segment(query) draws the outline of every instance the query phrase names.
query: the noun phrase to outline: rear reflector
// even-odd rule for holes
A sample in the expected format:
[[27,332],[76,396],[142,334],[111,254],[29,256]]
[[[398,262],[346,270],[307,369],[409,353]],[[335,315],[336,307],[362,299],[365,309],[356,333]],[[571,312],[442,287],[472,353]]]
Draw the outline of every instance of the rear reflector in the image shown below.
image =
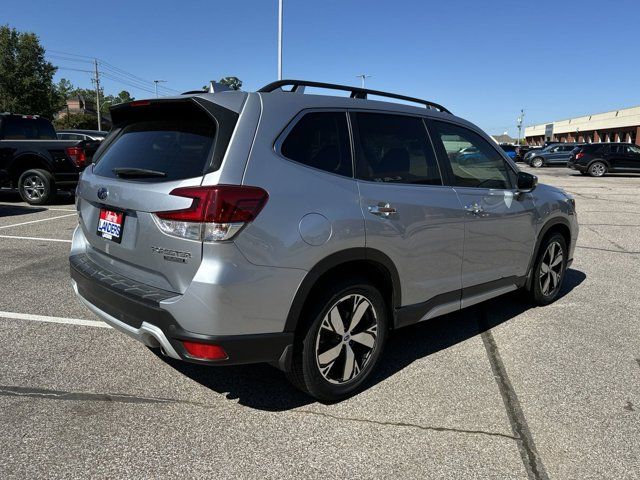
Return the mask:
[[163,231],[167,234],[195,240],[212,241],[229,240],[247,223],[255,219],[268,200],[268,193],[261,188],[248,186],[222,185],[205,187],[186,187],[174,189],[169,195],[179,196],[193,199],[191,205],[187,209],[155,212],[156,222]]
[[188,341],[182,341],[185,349],[189,355],[195,358],[206,360],[222,360],[228,358],[226,351],[221,346]]
[[137,101],[133,101],[129,103],[129,106],[133,107],[142,106],[147,106],[151,104],[151,101],[147,100],[141,100]]
[[83,148],[79,147],[66,147],[66,153],[76,166],[80,168],[86,166],[87,160],[86,155]]

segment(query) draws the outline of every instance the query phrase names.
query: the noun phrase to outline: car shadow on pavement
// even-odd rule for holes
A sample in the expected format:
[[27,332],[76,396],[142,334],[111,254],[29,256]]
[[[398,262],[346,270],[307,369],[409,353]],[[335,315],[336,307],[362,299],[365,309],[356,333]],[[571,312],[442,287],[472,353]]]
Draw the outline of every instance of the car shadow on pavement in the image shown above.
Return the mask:
[[[48,207],[59,205],[73,205],[75,201],[75,195],[71,192],[63,191],[59,191],[54,201],[42,206],[42,207],[34,205],[30,206],[24,203],[20,195],[16,190],[8,189],[2,189],[0,192],[0,202],[5,204],[0,204],[0,216],[8,216],[4,213],[6,208],[10,207],[21,208],[23,213],[17,213],[12,215],[28,213],[34,213],[45,210]],[[6,203],[20,203],[23,205],[6,205]]]
[[46,211],[46,208],[38,207],[27,207],[19,205],[12,205],[0,204],[0,218],[30,214]]
[[[520,292],[514,292],[464,310],[401,329],[392,334],[377,370],[370,381],[368,388],[396,374],[415,361],[479,335],[486,330],[501,324],[532,308],[537,308]],[[282,372],[266,364],[220,367],[211,367],[177,361],[155,352],[158,357],[181,373],[198,383],[247,407],[268,411],[284,411],[316,402],[298,390],[289,383]],[[566,273],[560,299],[583,282],[587,278],[583,272],[570,268]]]

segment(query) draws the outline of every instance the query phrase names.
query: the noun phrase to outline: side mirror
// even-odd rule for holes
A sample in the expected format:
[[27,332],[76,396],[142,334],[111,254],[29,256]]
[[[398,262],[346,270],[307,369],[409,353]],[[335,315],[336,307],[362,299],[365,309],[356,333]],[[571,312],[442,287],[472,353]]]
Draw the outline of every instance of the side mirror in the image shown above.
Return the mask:
[[534,175],[530,174],[526,172],[520,171],[517,175],[517,190],[521,193],[526,193],[530,192],[535,189],[538,183],[538,177]]

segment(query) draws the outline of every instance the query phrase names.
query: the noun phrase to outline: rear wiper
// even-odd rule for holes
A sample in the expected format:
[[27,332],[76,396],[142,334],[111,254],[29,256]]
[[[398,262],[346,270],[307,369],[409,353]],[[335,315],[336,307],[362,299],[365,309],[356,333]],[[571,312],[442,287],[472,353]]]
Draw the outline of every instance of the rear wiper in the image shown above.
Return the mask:
[[111,169],[117,176],[121,178],[135,178],[158,177],[166,177],[167,175],[165,172],[139,168],[125,167]]

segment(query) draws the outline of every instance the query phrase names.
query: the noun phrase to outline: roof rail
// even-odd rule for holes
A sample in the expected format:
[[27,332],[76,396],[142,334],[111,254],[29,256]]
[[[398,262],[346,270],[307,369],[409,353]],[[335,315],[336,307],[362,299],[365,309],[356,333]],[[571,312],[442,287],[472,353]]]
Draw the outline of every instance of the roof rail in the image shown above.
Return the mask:
[[367,95],[373,95],[397,99],[424,105],[430,109],[434,109],[438,111],[451,114],[449,110],[439,104],[425,100],[387,92],[356,87],[319,82],[300,80],[280,80],[271,83],[261,88],[258,92],[272,92],[285,86],[291,86],[291,92],[297,92],[300,87],[304,88],[305,86],[345,91],[350,92],[350,98],[367,99]]

